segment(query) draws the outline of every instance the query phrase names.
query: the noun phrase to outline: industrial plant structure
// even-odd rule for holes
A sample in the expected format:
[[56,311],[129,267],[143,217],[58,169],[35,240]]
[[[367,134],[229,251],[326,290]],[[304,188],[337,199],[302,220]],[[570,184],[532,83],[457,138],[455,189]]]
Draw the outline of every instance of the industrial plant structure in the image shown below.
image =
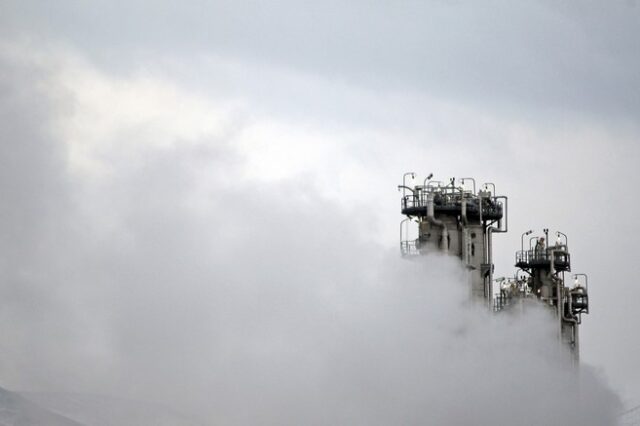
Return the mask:
[[[402,185],[397,188],[402,191],[401,211],[406,217],[400,224],[400,247],[402,255],[407,257],[427,255],[438,251],[458,257],[469,272],[472,297],[485,302],[494,311],[498,312],[529,299],[537,301],[547,306],[557,317],[559,339],[568,346],[575,360],[579,359],[579,328],[582,314],[588,314],[589,310],[587,274],[574,274],[571,286],[565,285],[565,274],[571,270],[567,236],[561,232],[556,232],[557,239],[553,245],[549,245],[549,229],[543,229],[544,236],[530,237],[528,248],[524,248],[524,238],[534,231],[527,231],[522,234],[520,250],[516,252],[515,265],[518,269],[513,278],[494,279],[494,270],[492,244],[494,234],[508,232],[508,197],[496,194],[494,183],[484,183],[477,192],[474,178],[452,178],[445,182],[434,180],[432,174],[416,185],[415,173],[404,173]],[[408,177],[415,184],[407,184]]]

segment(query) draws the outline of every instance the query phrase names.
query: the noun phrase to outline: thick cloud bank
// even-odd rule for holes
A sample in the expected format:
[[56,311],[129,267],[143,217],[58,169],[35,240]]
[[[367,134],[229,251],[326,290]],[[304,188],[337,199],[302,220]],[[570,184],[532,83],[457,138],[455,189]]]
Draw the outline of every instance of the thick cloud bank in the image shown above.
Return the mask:
[[550,424],[613,425],[619,406],[617,398],[587,366],[575,371],[557,344],[552,315],[534,304],[495,316],[469,301],[465,274],[454,259],[437,256],[411,261],[400,260],[396,251],[373,245],[363,229],[376,232],[375,223],[368,223],[367,205],[340,207],[318,196],[312,175],[298,182],[284,180],[277,183],[240,179],[244,158],[226,141],[207,139],[158,145],[135,139],[135,128],[119,135],[128,138],[103,145],[97,155],[104,169],[95,174],[80,174],[69,165],[67,146],[51,128],[73,110],[73,102],[61,88],[52,88],[37,66],[20,65],[13,57],[3,69],[1,110],[3,122],[0,192],[3,198],[0,249],[2,310],[0,379],[9,387],[35,390],[103,393],[136,399],[155,400],[192,414],[206,424],[331,424],[354,425],[424,424],[487,424],[510,425]]

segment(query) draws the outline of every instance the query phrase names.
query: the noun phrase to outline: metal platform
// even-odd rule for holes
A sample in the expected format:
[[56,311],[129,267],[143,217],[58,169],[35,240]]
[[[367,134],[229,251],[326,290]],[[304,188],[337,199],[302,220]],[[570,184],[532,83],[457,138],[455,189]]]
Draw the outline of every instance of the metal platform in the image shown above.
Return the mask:
[[[466,211],[467,216],[471,219],[481,219],[491,221],[503,219],[503,208],[501,204],[494,202],[492,199],[488,198],[482,200],[482,212],[480,212],[479,203],[478,199],[471,199],[467,200]],[[441,195],[439,194],[434,197],[434,211],[438,214],[452,215],[456,216],[462,214],[462,203],[460,195]],[[407,195],[401,199],[401,210],[402,214],[409,216],[423,217],[427,216],[427,199],[425,196]]]
[[518,251],[516,254],[516,261],[515,266],[522,269],[551,269],[553,259],[553,266],[556,271],[570,271],[570,256],[568,252],[564,251],[557,251],[550,248],[549,249],[539,250],[530,250]]

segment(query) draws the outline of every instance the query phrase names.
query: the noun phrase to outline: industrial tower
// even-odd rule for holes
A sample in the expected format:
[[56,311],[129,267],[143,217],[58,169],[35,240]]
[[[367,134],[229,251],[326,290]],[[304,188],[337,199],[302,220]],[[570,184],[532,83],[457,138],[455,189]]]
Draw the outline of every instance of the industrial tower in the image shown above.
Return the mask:
[[[587,275],[574,273],[575,283],[571,288],[565,286],[564,273],[570,271],[570,258],[566,234],[557,231],[558,240],[554,246],[548,246],[548,229],[544,229],[545,237],[531,237],[529,250],[525,250],[523,245],[516,255],[516,266],[518,270],[512,279],[500,278],[494,281],[493,270],[492,237],[494,233],[504,233],[508,231],[508,197],[496,194],[494,183],[485,183],[477,193],[474,178],[452,178],[447,182],[432,180],[432,174],[422,181],[422,185],[406,185],[408,176],[415,183],[415,173],[410,172],[403,175],[403,183],[397,187],[402,191],[401,212],[407,217],[400,223],[400,248],[403,256],[418,256],[436,252],[441,252],[456,256],[470,272],[472,297],[485,301],[495,312],[506,309],[518,300],[535,299],[553,309],[558,319],[558,333],[560,340],[567,344],[576,360],[578,359],[578,326],[581,322],[581,315],[588,312]],[[413,222],[417,228],[409,238],[410,226]],[[526,231],[521,238],[534,232]],[[535,247],[530,245],[535,238]]]
[[[529,250],[522,247],[520,251],[516,252],[516,261],[515,265],[518,269],[526,274],[517,279],[504,281],[501,287],[500,303],[508,304],[513,297],[510,293],[519,288],[518,292],[535,296],[538,300],[547,304],[555,310],[558,319],[559,333],[561,338],[570,348],[576,359],[579,359],[579,337],[578,326],[581,322],[581,314],[589,314],[588,293],[588,278],[586,274],[574,274],[574,282],[572,287],[565,286],[565,272],[571,272],[570,256],[567,235],[556,231],[557,239],[554,246],[549,246],[549,229],[544,229],[544,237],[532,237],[529,241]],[[523,236],[527,235],[532,231],[526,231]],[[535,248],[531,243],[536,240]]]

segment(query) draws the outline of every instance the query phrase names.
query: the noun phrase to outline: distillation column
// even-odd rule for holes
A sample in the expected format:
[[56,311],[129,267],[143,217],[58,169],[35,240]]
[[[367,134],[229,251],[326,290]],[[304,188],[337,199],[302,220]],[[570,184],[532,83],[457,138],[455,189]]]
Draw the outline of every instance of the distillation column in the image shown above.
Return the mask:
[[[460,185],[456,185],[456,179],[452,178],[446,185],[439,181],[431,181],[429,176],[422,184],[410,187],[404,183],[398,187],[403,190],[403,197],[401,201],[401,211],[409,221],[416,221],[418,226],[417,238],[410,239],[401,231],[401,249],[404,256],[419,255],[440,252],[458,257],[470,272],[471,280],[471,291],[474,297],[492,302],[492,285],[493,263],[491,246],[492,233],[507,232],[507,197],[495,195],[495,187],[491,184],[484,184],[484,190],[475,192],[475,181],[471,178],[460,179]],[[465,180],[473,183],[473,187],[470,191],[464,187]]]
[[[544,229],[545,237],[535,238],[536,242],[535,247],[531,247],[527,250],[521,250],[516,253],[516,266],[528,275],[526,282],[528,293],[554,310],[558,320],[558,331],[560,340],[569,347],[575,360],[579,359],[579,327],[582,313],[588,314],[587,276],[583,274],[574,274],[575,282],[572,288],[565,286],[564,274],[571,271],[570,256],[566,242],[562,242],[558,234],[558,240],[554,246],[549,246],[548,239],[548,230]],[[584,283],[579,282],[579,277],[584,277]]]

